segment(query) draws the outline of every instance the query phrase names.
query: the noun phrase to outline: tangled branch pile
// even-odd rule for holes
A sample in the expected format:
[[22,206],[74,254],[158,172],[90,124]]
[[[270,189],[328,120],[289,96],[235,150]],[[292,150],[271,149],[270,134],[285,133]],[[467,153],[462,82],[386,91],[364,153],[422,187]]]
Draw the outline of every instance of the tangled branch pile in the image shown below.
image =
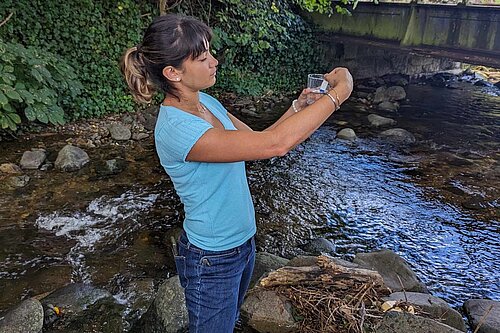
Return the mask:
[[389,290],[384,286],[382,277],[375,271],[356,268],[350,268],[338,265],[325,256],[318,256],[317,266],[297,267],[284,267],[271,273],[260,282],[261,286],[273,289],[290,300],[296,313],[296,317],[300,320],[300,332],[319,333],[361,333],[369,331],[381,318],[383,313],[379,306],[384,302],[380,299],[389,294]]

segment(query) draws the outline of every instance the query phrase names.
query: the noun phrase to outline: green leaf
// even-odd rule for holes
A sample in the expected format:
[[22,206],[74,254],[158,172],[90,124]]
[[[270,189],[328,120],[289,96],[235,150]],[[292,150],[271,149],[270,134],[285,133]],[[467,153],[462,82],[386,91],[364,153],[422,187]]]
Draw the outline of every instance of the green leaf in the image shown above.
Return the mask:
[[33,94],[27,90],[19,89],[18,92],[26,103],[29,104],[35,103],[34,102],[35,100]]
[[9,125],[8,124],[6,116],[5,118],[1,113],[0,115],[0,124],[2,129],[4,129],[8,128]]
[[22,101],[22,99],[18,92],[16,91],[12,88],[8,89],[4,89],[4,93],[11,99],[20,101],[21,103]]
[[30,105],[31,106],[26,107],[24,110],[25,115],[29,121],[33,121],[36,120],[37,116],[35,109]]
[[9,128],[13,131],[14,131],[18,128],[17,127],[16,123],[12,121],[9,117],[7,117],[5,118],[8,124]]
[[41,74],[40,74],[36,68],[33,68],[30,72],[33,77],[39,82],[41,83],[43,82],[43,78]]
[[15,124],[19,124],[21,123],[21,119],[18,114],[14,113],[7,113],[6,116],[10,118]]
[[4,105],[8,103],[8,100],[7,96],[5,96],[1,91],[0,93],[0,106]]
[[36,115],[37,120],[38,120],[43,123],[47,124],[49,121],[48,117],[46,113],[42,111],[38,111],[38,109]]
[[6,111],[11,113],[15,113],[15,109],[8,103],[5,104],[1,107]]

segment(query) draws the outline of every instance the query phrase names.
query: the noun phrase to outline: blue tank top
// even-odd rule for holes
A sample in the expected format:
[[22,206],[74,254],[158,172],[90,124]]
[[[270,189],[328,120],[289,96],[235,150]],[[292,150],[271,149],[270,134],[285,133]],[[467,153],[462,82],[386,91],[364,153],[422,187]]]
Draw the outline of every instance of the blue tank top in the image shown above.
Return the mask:
[[[190,242],[195,245],[206,250],[219,251],[230,249],[242,244],[255,234],[256,228],[254,207],[248,185],[244,162],[220,163],[194,162],[186,161],[186,157],[196,142],[212,125],[203,119],[174,107],[162,105],[156,122],[155,135],[156,150],[162,165],[174,184],[175,189],[184,205],[185,214],[184,229]],[[225,130],[237,130],[228,116],[227,111],[218,100],[204,93],[200,93],[200,100],[224,126]]]

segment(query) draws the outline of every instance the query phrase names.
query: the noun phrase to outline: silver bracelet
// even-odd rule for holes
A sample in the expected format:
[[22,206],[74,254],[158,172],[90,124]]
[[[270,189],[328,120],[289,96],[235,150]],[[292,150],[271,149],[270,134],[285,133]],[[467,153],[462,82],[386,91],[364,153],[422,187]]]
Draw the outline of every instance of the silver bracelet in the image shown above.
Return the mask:
[[335,107],[334,111],[337,111],[340,107],[339,105],[340,103],[336,101],[334,97],[328,92],[326,92],[325,95],[329,97],[332,101],[333,102]]
[[292,108],[295,113],[299,112],[300,111],[296,108],[295,104],[297,101],[297,99],[296,99],[292,101]]

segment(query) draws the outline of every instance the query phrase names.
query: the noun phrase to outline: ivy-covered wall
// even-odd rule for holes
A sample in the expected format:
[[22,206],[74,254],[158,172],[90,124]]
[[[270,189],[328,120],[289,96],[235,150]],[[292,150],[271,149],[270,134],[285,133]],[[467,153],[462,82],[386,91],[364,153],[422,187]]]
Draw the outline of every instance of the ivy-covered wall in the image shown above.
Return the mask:
[[[45,54],[51,57],[52,63],[70,66],[61,73],[67,73],[70,80],[63,85],[82,87],[72,94],[67,90],[62,89],[53,90],[51,104],[46,103],[37,95],[42,88],[51,90],[51,81],[57,70],[47,67],[46,76],[32,76],[34,64],[27,65],[20,62],[16,65],[3,54],[0,46],[0,73],[9,73],[10,81],[0,82],[0,91],[9,89],[10,94],[0,101],[0,126],[5,127],[1,120],[6,113],[5,106],[16,112],[25,120],[37,120],[45,122],[60,123],[59,119],[68,120],[134,110],[137,106],[129,94],[119,71],[119,59],[125,49],[138,43],[144,30],[154,16],[159,15],[158,0],[66,0],[62,1],[22,0],[1,0],[0,5],[0,22],[12,14],[9,20],[0,27],[0,44],[17,43],[27,47],[42,60]],[[299,8],[318,0],[255,0],[251,1],[229,0],[183,0],[176,6],[167,10],[199,17],[213,28],[215,35],[212,48],[219,61],[218,82],[211,92],[217,93],[222,91],[248,95],[258,95],[266,93],[288,93],[296,91],[305,84],[305,77],[308,72],[322,70],[311,28],[298,14]],[[26,113],[28,102],[22,95],[11,94],[20,88],[24,81],[33,81],[32,102],[49,113],[62,107],[64,116],[54,121],[48,116],[37,117]],[[27,66],[22,75],[14,70],[19,66]],[[23,89],[29,91],[24,84]],[[10,120],[20,120],[15,117]]]

